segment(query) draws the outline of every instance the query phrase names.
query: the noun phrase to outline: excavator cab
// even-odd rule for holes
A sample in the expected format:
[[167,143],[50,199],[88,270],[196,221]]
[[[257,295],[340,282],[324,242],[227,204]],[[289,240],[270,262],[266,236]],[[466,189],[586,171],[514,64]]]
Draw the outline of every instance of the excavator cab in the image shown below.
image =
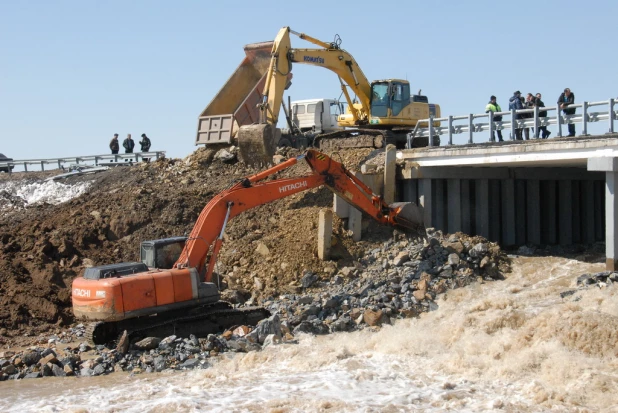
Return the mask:
[[401,112],[410,102],[410,86],[407,81],[397,80],[381,81],[373,82],[371,87],[372,91],[371,108],[371,117],[385,118],[398,116]]
[[140,259],[143,264],[152,269],[171,269],[180,256],[181,253],[186,243],[187,237],[172,237],[163,239],[142,241],[140,249]]

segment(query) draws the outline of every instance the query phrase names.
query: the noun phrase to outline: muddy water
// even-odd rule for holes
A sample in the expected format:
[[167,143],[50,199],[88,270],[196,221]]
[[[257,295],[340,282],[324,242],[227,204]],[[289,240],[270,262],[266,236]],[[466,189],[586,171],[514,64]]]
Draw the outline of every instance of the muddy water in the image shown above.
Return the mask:
[[438,302],[440,309],[415,320],[406,320],[376,332],[366,331],[317,337],[302,336],[298,345],[287,345],[268,348],[261,352],[224,358],[206,370],[178,373],[135,376],[123,375],[77,379],[45,379],[0,383],[0,411],[93,411],[166,412],[189,411],[254,412],[375,412],[442,411],[475,412],[618,411],[618,288],[591,288],[561,300],[560,293],[573,287],[577,276],[586,272],[601,271],[604,266],[557,258],[517,258],[512,275],[505,281],[478,285],[450,292]]

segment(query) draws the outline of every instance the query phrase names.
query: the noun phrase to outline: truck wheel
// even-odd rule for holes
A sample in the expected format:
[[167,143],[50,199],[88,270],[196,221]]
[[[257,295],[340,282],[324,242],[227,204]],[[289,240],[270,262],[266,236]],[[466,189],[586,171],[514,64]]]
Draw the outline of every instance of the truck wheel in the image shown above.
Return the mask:
[[284,138],[280,140],[278,146],[281,147],[291,147],[292,145],[290,141],[288,139]]

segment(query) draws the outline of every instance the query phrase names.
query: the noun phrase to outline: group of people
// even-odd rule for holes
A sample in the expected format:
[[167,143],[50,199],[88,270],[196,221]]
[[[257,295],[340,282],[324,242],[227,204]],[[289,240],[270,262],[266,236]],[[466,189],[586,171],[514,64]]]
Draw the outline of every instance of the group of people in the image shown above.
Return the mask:
[[[542,108],[546,106],[542,100],[542,96],[539,92],[535,95],[528,93],[525,100],[520,91],[516,91],[513,96],[509,99],[509,110],[533,109],[535,107]],[[558,99],[557,103],[565,115],[573,115],[575,112],[575,108],[569,108],[569,106],[574,104],[574,94],[567,87]],[[516,140],[529,140],[530,136],[530,127],[524,127],[522,128],[518,127],[514,131]],[[486,113],[492,112],[493,113],[502,111],[500,105],[498,104],[495,96],[491,96],[489,102],[486,107]],[[538,138],[547,139],[552,133],[547,130],[547,126],[539,126],[535,131],[533,127],[534,138]],[[520,113],[516,114],[516,120],[519,119],[533,118],[535,113]],[[503,139],[501,130],[495,130],[492,135],[491,141],[496,142],[496,133],[498,137],[498,141],[502,142]],[[568,122],[568,137],[575,136],[575,125]],[[547,117],[547,110],[540,110],[538,115],[541,119]],[[493,120],[497,122],[502,121],[502,115],[494,115]]]
[[[132,140],[131,134],[127,134],[127,138],[124,140],[122,145],[125,150],[125,153],[128,154],[132,153],[136,143]],[[118,139],[118,135],[116,132],[110,142],[109,147],[112,154],[118,154],[120,148]],[[141,136],[142,139],[139,143],[141,148],[140,151],[143,152],[148,152],[151,146],[151,142],[144,132]]]

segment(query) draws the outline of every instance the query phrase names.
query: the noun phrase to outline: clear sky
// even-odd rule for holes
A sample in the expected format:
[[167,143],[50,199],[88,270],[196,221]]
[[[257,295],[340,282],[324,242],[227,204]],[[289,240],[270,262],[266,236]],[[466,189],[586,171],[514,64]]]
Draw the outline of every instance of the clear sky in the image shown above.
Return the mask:
[[[165,150],[171,157],[184,157],[193,151],[198,116],[244,57],[243,46],[248,43],[272,40],[282,25],[329,42],[339,33],[343,48],[352,54],[370,80],[385,78],[408,78],[414,91],[422,89],[432,102],[441,104],[443,116],[483,112],[490,95],[495,94],[503,109],[508,109],[508,99],[515,90],[543,93],[546,105],[554,105],[560,92],[567,86],[574,92],[577,102],[605,100],[618,95],[618,37],[617,32],[618,0],[469,1],[254,1],[56,0],[0,0],[0,152],[17,159],[108,153],[108,143],[114,133],[132,133],[137,140],[144,131],[153,140],[153,150]],[[312,66],[295,65],[293,86],[288,90],[293,99],[337,98],[341,93],[336,75]],[[308,43],[293,37],[293,47],[313,47]]]

